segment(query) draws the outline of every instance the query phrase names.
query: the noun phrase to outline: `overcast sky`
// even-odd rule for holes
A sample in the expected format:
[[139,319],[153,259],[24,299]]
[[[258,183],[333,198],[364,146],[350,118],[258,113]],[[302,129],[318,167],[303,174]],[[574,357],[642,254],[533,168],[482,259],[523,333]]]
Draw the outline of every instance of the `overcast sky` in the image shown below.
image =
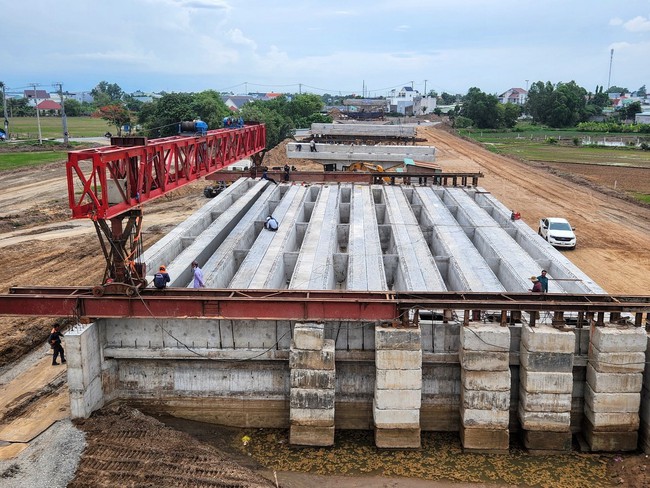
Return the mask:
[[213,89],[238,93],[262,91],[362,94],[365,82],[367,96],[387,95],[390,89],[412,84],[420,92],[432,90],[464,94],[473,85],[488,93],[499,94],[512,87],[526,87],[536,81],[567,82],[573,80],[591,92],[598,85],[609,85],[610,49],[614,49],[610,84],[635,89],[650,82],[650,0],[408,0],[286,1],[256,0],[64,0],[2,1],[2,27],[0,33],[0,78],[11,91],[21,91],[33,82],[50,91],[53,82],[62,82],[65,91],[87,91],[103,80],[118,84],[125,92],[142,91],[192,92]]

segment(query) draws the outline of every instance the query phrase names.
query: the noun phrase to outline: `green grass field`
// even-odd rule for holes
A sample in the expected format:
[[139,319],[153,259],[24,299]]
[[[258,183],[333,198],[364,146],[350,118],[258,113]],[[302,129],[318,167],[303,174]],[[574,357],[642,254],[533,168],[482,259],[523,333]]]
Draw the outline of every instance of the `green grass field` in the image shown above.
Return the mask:
[[501,154],[515,156],[523,160],[574,163],[601,164],[605,165],[650,167],[650,151],[644,151],[628,147],[610,147],[576,146],[572,144],[550,144],[545,140],[552,138],[562,141],[572,141],[574,137],[581,139],[590,137],[592,141],[606,139],[612,141],[617,140],[621,137],[630,138],[631,134],[616,134],[588,133],[571,130],[556,130],[546,129],[526,130],[522,132],[505,131],[499,132],[461,129],[460,134],[482,143],[493,152]]
[[27,166],[31,166],[58,161],[67,161],[67,152],[61,151],[49,151],[47,152],[22,152],[0,153],[0,171],[9,170]]
[[[102,119],[87,117],[67,117],[68,132],[70,137],[99,137],[104,135],[108,131],[114,132],[115,128]],[[38,140],[38,122],[36,117],[15,117],[9,119],[9,133],[13,136],[20,140]],[[40,117],[41,134],[43,139],[62,138],[63,134],[62,122],[60,117],[49,116],[51,117]]]

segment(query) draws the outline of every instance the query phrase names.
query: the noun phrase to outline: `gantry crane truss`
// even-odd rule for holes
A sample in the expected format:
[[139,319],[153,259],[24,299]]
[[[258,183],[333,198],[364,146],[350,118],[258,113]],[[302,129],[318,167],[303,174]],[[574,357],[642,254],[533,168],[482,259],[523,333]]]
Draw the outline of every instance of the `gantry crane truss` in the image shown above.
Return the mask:
[[[178,136],[149,140],[145,138],[113,138],[120,144],[101,148],[73,151],[69,153],[66,167],[69,203],[73,218],[89,218],[93,220],[107,263],[103,283],[111,282],[116,292],[133,292],[135,288],[145,285],[146,270],[143,263],[137,263],[137,256],[141,248],[140,233],[142,222],[141,205],[196,180],[263,151],[266,144],[266,130],[264,124],[247,124],[242,128],[213,130],[198,136]],[[128,219],[125,226],[123,220]]]

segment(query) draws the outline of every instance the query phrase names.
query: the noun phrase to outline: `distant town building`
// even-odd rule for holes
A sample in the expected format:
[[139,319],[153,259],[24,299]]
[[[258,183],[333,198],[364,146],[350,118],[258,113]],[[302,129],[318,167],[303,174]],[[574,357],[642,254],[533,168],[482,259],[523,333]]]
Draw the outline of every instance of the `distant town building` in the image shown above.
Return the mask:
[[499,102],[503,104],[512,103],[520,106],[525,104],[527,100],[528,91],[522,88],[512,88],[498,96]]
[[417,90],[407,86],[402,88],[398,93],[394,89],[387,99],[390,111],[405,115],[421,115],[433,113],[437,106],[437,102],[435,97],[423,97]]
[[36,105],[37,110],[42,114],[48,113],[49,112],[53,112],[60,115],[61,105],[53,100],[48,99],[40,102]]

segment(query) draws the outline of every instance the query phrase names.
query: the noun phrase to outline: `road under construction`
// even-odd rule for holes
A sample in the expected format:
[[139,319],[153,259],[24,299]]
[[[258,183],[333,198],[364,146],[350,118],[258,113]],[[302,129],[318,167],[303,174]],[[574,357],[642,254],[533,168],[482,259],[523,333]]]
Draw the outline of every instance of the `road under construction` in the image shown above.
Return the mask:
[[[187,418],[231,425],[289,428],[291,444],[332,446],[335,429],[373,429],[377,447],[418,448],[421,430],[459,431],[465,450],[502,452],[508,449],[510,432],[521,432],[527,449],[542,452],[566,452],[577,434],[592,451],[650,449],[650,381],[646,366],[649,296],[611,296],[524,223],[510,219],[511,211],[480,186],[479,174],[422,174],[419,180],[368,180],[368,175],[330,172],[318,184],[294,171],[290,180],[278,183],[243,176],[147,250],[139,252],[140,207],[149,200],[263,150],[263,126],[258,125],[191,138],[180,138],[69,155],[69,194],[73,217],[94,219],[107,264],[104,282],[96,287],[15,287],[0,299],[0,313],[78,317],[78,323],[68,334],[68,377],[72,416],[85,417],[108,403],[119,400]],[[544,268],[551,278],[548,294],[530,294],[530,279]],[[164,263],[173,281],[165,291],[150,287],[152,272]],[[205,273],[206,289],[192,289],[191,262],[197,261]],[[272,214],[281,223],[277,233],[264,230],[264,218]]]

